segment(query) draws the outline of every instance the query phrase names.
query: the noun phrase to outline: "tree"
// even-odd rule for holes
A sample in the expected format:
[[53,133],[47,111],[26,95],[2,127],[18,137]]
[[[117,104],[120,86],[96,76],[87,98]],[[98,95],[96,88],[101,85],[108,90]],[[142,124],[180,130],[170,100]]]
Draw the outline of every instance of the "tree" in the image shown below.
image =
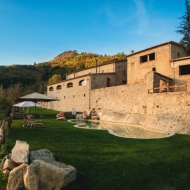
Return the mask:
[[21,95],[22,90],[19,84],[17,84],[12,86],[5,91],[7,91],[6,94],[7,92],[7,97],[10,101],[13,106],[16,102],[16,100],[20,97],[18,96],[22,96]]
[[176,32],[183,35],[183,37],[180,42],[183,44],[186,49],[189,55],[190,55],[190,8],[189,1],[187,0],[185,2],[186,10],[185,14],[183,16],[179,18],[181,21],[180,25],[176,28],[178,28],[178,30],[176,30]]
[[61,75],[59,74],[55,74],[48,80],[48,84],[51,84],[62,81]]

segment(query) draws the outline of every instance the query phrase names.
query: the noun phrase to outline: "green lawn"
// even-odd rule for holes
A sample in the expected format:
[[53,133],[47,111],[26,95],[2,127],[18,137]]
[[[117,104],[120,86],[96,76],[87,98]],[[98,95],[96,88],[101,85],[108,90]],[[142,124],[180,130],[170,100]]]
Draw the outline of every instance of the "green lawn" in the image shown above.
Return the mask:
[[[43,119],[45,127],[33,129],[22,128],[23,120],[14,120],[12,124],[12,128],[7,138],[7,142],[3,149],[7,151],[1,154],[1,159],[6,154],[10,153],[14,145],[16,140],[26,141],[30,146],[30,150],[49,149],[53,154],[56,160],[74,166],[77,170],[77,179],[65,188],[67,190],[147,190],[190,190],[190,136],[184,135],[175,135],[171,137],[163,139],[147,140],[142,140],[121,138],[110,135],[107,131],[80,129],[73,127],[73,124],[66,121],[56,121],[54,117],[53,119]],[[1,173],[0,176],[0,187],[5,187],[6,179]]]

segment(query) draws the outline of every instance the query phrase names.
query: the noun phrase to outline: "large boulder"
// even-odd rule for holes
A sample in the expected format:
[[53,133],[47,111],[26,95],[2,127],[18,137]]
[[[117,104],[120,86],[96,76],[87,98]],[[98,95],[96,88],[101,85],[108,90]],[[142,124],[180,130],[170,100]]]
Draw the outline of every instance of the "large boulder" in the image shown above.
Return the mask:
[[15,168],[11,171],[10,172],[7,185],[6,190],[22,190],[26,189],[23,187],[25,187],[23,177],[24,174],[26,173],[28,165],[26,164],[21,164],[21,165]]
[[35,160],[42,160],[47,162],[51,162],[55,161],[55,159],[52,153],[50,153],[52,152],[46,149],[39,149],[41,150],[32,151],[30,152],[30,156],[29,161],[30,159],[30,163],[34,161]]
[[29,157],[29,146],[26,142],[17,140],[15,145],[12,150],[11,159],[18,164],[28,163]]
[[28,190],[59,190],[71,182],[71,173],[72,175],[72,180],[75,180],[76,178],[76,170],[73,166],[72,168],[73,169],[68,172],[65,168],[58,167],[54,165],[48,163],[41,160],[34,160],[31,165],[26,169],[28,169],[27,173],[24,174],[24,180],[25,188]]

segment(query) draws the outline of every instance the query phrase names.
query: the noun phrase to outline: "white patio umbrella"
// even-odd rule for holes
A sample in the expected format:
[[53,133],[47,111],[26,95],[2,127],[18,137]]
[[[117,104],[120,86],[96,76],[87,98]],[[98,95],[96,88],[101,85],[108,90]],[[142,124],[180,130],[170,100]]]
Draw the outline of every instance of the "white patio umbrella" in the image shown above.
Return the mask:
[[21,102],[13,105],[14,107],[18,107],[22,108],[27,107],[28,109],[29,112],[29,107],[36,107],[34,108],[39,107],[41,107],[41,105],[37,103],[30,101],[23,101],[25,102]]
[[23,101],[25,102],[21,102],[13,105],[13,106],[18,107],[34,107],[34,106],[38,107],[42,106],[40,104],[30,101]]

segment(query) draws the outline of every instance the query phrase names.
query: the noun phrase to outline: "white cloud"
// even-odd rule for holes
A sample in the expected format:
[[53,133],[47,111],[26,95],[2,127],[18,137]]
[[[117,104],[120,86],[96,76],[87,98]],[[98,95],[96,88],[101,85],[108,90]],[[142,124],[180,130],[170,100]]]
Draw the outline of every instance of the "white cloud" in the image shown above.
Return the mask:
[[134,1],[126,2],[123,4],[118,1],[118,4],[112,5],[114,4],[110,4],[105,7],[105,11],[109,24],[115,27],[120,27],[127,26],[129,31],[132,27],[134,31],[135,29],[135,33],[141,34],[146,31],[149,27],[149,19],[146,8],[144,4],[143,0],[132,0]]
[[[105,11],[109,24],[110,24],[115,27],[121,27],[125,25],[131,21],[134,17],[133,11],[131,9],[127,3],[124,6],[118,3],[119,4],[115,7],[114,5],[111,6],[110,4],[105,7]],[[119,9],[117,7],[118,5]]]
[[135,16],[137,20],[138,26],[137,25],[138,29],[137,30],[139,34],[144,33],[142,32],[146,32],[146,31],[149,27],[149,18],[147,13],[146,8],[142,0],[134,0],[135,6],[135,11],[136,15]]

